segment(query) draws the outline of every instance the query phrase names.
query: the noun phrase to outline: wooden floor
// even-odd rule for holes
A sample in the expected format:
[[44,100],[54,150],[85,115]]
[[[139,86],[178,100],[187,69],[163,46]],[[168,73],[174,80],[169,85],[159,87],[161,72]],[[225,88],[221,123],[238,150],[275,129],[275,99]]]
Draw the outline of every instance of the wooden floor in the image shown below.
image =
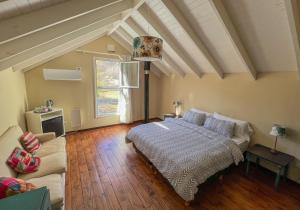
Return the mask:
[[159,175],[155,175],[152,170],[148,167],[140,156],[136,153],[131,144],[126,144],[124,138],[130,126],[122,125],[108,127],[74,133],[67,135],[68,167],[68,171],[66,177],[66,210],[82,210],[97,209],[102,210],[109,209],[113,210],[118,209],[150,209],[154,210],[165,209],[175,210],[177,209],[220,209],[224,210],[247,209],[255,210],[262,209],[284,209],[293,210],[300,209],[300,186],[290,181],[281,183],[279,192],[274,191],[273,184],[275,175],[270,172],[258,169],[252,168],[249,178],[244,175],[244,163],[238,167],[233,167],[229,173],[225,175],[222,182],[215,180],[200,187],[195,200],[189,208],[184,207],[184,202],[164,180]]

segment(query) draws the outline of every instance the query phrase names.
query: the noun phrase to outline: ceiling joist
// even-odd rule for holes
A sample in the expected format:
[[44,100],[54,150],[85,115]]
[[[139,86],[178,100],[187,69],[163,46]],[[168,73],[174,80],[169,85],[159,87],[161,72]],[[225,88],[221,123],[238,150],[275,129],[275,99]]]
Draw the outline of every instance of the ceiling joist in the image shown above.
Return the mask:
[[[131,52],[132,52],[132,46],[125,40],[124,39],[124,38],[114,31],[111,35],[110,33],[111,38],[115,40],[117,42],[128,51]],[[156,68],[152,68],[151,71],[159,78],[161,77],[161,73]]]
[[240,58],[243,62],[248,71],[254,80],[257,78],[257,72],[254,67],[250,58],[240,38],[230,18],[222,2],[222,0],[210,0],[209,2],[211,6],[218,18],[222,24],[224,29],[229,36],[232,43],[238,54]]
[[219,65],[210,53],[205,45],[196,33],[192,26],[191,25],[186,19],[182,13],[177,7],[174,2],[175,1],[169,0],[162,0],[162,3],[166,6],[169,11],[174,17],[182,28],[184,29],[187,34],[191,39],[200,52],[201,52],[222,80],[223,76],[223,72],[220,66]]
[[300,6],[299,8],[300,5],[298,0],[285,0],[285,6],[288,19],[289,26],[293,42],[293,43],[295,54],[297,65],[297,69],[300,77],[300,24]]
[[138,10],[139,12],[144,18],[158,33],[162,37],[164,41],[168,43],[170,47],[174,50],[177,55],[181,57],[183,61],[187,64],[194,73],[200,77],[202,76],[202,72],[200,71],[198,66],[193,60],[188,53],[184,50],[182,46],[178,45],[178,43],[174,37],[166,28],[161,21],[151,9],[147,4],[143,4]]
[[[178,66],[174,60],[170,58],[170,57],[166,52],[164,49],[162,55],[164,61],[169,64],[170,67],[177,73],[181,76],[183,77],[185,76],[185,72],[183,72],[179,66]],[[134,31],[140,36],[147,35],[149,35],[146,31],[137,24],[135,20],[133,20],[130,16],[126,21],[126,22],[131,28]]]

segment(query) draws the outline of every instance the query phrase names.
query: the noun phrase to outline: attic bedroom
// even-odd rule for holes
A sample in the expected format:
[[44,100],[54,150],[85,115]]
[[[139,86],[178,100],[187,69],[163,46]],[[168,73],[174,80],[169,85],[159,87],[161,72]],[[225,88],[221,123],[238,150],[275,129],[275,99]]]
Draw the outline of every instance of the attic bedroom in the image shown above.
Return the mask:
[[0,210],[64,209],[68,210],[109,209],[153,209],[217,209],[275,209],[300,210],[300,24],[300,2],[295,0],[62,0],[0,0]]

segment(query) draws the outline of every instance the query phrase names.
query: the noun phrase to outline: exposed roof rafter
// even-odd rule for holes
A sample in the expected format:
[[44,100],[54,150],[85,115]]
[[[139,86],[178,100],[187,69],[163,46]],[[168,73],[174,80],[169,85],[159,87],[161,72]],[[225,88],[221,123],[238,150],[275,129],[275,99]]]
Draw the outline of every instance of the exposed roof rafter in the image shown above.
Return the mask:
[[295,54],[297,65],[297,69],[300,77],[300,24],[300,8],[299,1],[297,0],[285,0],[285,6],[288,19],[289,26],[293,42],[293,43]]
[[13,70],[16,71],[22,70],[25,71],[29,70],[60,56],[61,56],[78,48],[105,35],[106,31],[112,26],[107,26],[90,32],[62,44],[49,49],[42,53],[36,55],[13,66]]
[[254,67],[250,58],[238,34],[221,0],[211,0],[207,2],[209,2],[212,8],[222,24],[224,29],[229,36],[236,51],[241,59],[245,65],[248,71],[254,80],[257,78],[257,72]]
[[[115,22],[115,21],[120,19],[120,14],[118,14],[89,25],[74,31],[61,36],[49,41],[33,47],[26,50],[13,56],[0,60],[0,70],[2,70],[8,68],[8,67],[16,65],[34,57],[47,51],[65,44],[66,43],[72,40],[74,40],[84,36],[85,34],[89,34],[91,32],[95,33],[100,29]],[[101,32],[102,34],[102,30],[100,30]]]
[[34,11],[30,13],[14,17],[0,22],[0,28],[6,30],[2,30],[0,34],[0,44],[37,32],[53,26],[82,16],[91,13],[108,6],[113,5],[117,3],[124,3],[132,5],[132,0],[91,0],[87,1],[77,0],[71,0],[73,1],[68,1],[49,7]]
[[133,14],[133,12],[137,11],[138,8],[144,4],[146,0],[132,0],[134,1],[133,5],[134,4],[133,8],[129,11],[123,14],[123,16],[122,20],[113,27],[113,29],[108,32],[108,35],[112,34],[113,32],[119,28],[122,24],[124,22]]
[[190,69],[200,77],[202,76],[202,72],[200,71],[198,66],[183,48],[183,47],[179,45],[174,37],[165,27],[160,20],[147,4],[143,4],[138,10],[139,12],[145,19],[160,35],[164,40],[164,41],[168,43],[172,49],[176,52],[177,55],[181,57],[184,62],[190,67]]
[[182,28],[184,29],[187,34],[192,40],[197,47],[199,51],[203,53],[204,56],[214,69],[219,76],[219,77],[223,79],[223,72],[220,66],[219,65],[210,53],[205,45],[196,33],[192,26],[191,25],[186,19],[182,13],[177,7],[174,2],[175,1],[169,0],[161,0],[164,5],[166,6],[169,11],[174,17]]
[[[165,62],[169,64],[172,69],[181,76],[183,77],[185,76],[185,72],[183,72],[179,66],[178,66],[174,60],[170,58],[170,56],[165,52],[167,51],[163,50],[163,60],[165,60]],[[126,22],[131,28],[133,30],[139,35],[141,36],[144,35],[150,35],[145,31],[130,17],[126,20]]]
[[[132,50],[132,48],[130,44],[125,40],[124,39],[124,38],[114,31],[111,35],[110,33],[111,38],[115,40],[117,42],[128,51],[131,52]],[[151,70],[159,79],[161,76],[160,70],[159,72],[156,68],[152,68]]]

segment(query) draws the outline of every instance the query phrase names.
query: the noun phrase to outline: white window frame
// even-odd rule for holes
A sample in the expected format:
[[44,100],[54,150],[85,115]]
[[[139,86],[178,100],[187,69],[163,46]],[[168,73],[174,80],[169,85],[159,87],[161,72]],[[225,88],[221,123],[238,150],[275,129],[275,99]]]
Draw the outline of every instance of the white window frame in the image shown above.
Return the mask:
[[[122,63],[137,63],[138,67],[138,71],[137,73],[138,75],[137,74],[138,81],[140,76],[140,74],[139,76],[140,66],[140,62],[138,61],[122,61],[121,60],[120,65],[122,65]],[[121,80],[120,82],[120,87],[123,88],[129,88],[134,89],[139,88],[139,81],[138,82],[137,86],[124,86],[126,85],[122,86],[121,84]],[[122,70],[121,68],[120,70]]]
[[[99,57],[94,57],[93,59],[94,75],[93,73],[94,80],[93,78],[94,84],[94,113],[95,119],[103,117],[114,116],[119,116],[120,114],[118,113],[102,114],[98,116],[97,115],[97,75],[97,70],[96,61],[99,60],[107,61],[122,62],[118,59],[115,59]],[[105,88],[104,86],[103,90],[107,89],[108,90],[117,90],[121,91],[121,88],[110,88],[112,87]]]

